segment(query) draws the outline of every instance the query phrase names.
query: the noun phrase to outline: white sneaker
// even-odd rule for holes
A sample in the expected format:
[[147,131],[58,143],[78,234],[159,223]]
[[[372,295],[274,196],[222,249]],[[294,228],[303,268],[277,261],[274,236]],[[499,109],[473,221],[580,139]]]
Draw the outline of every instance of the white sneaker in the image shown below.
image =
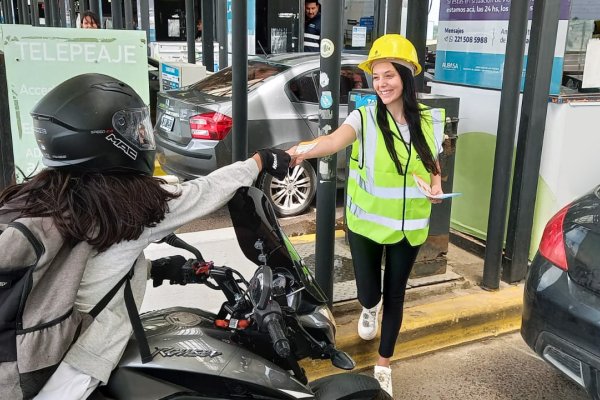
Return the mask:
[[364,340],[371,340],[375,338],[377,334],[378,328],[378,315],[380,310],[381,302],[376,306],[370,309],[368,309],[363,307],[359,320],[358,325],[358,333],[360,337]]
[[374,377],[379,383],[381,388],[389,394],[393,399],[392,379],[391,368],[382,366],[375,365],[374,370]]

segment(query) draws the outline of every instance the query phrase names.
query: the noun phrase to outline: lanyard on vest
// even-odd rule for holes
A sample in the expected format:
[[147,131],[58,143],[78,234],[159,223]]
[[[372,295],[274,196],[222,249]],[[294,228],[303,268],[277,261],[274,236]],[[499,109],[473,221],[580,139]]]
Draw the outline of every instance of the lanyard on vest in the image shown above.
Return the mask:
[[[408,173],[408,167],[410,163],[412,150],[411,141],[409,141],[407,145],[398,126],[397,122],[393,116],[387,111],[393,121],[397,131],[399,138],[406,149],[408,154],[406,165],[403,170],[403,196],[406,200],[406,181]],[[406,201],[404,200],[402,204],[402,225],[401,229],[404,234],[405,223],[406,209]],[[400,159],[397,160],[401,163]],[[409,132],[410,135],[410,129]]]
[[[408,144],[404,139],[401,132],[397,122],[386,107],[386,112],[391,118],[396,128],[397,132],[398,138],[407,150],[408,155],[405,168],[399,158],[398,161],[399,161],[404,173],[404,187],[406,187],[406,177],[409,164],[411,159],[412,149],[411,140],[410,136]],[[391,135],[396,136],[393,130]],[[410,128],[409,133],[410,135]],[[383,135],[383,130],[382,133]],[[395,152],[395,147],[394,150]]]

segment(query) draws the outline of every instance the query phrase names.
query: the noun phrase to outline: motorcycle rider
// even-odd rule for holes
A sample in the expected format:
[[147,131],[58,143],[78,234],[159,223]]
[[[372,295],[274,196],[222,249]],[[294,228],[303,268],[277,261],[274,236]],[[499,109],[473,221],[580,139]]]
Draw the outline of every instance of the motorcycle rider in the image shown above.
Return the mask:
[[[138,308],[143,298],[149,265],[142,252],[147,245],[162,238],[186,223],[210,213],[225,205],[239,187],[251,185],[262,169],[281,179],[287,174],[290,158],[283,150],[269,149],[261,150],[249,159],[220,168],[209,175],[176,185],[169,185],[163,180],[153,177],[155,146],[153,135],[142,135],[152,131],[149,108],[130,86],[110,76],[92,73],[80,75],[63,82],[41,99],[32,112],[35,134],[46,168],[24,182],[10,187],[0,193],[0,213],[16,213],[16,217],[50,216],[67,242],[88,241],[98,252],[89,259],[77,295],[75,306],[86,313],[135,265],[131,285]],[[121,356],[131,334],[131,328],[121,288],[118,293],[73,344],[56,370],[35,399],[85,399],[101,383],[106,382]],[[173,269],[157,272],[162,278],[173,279],[180,274],[179,265],[165,267]]]

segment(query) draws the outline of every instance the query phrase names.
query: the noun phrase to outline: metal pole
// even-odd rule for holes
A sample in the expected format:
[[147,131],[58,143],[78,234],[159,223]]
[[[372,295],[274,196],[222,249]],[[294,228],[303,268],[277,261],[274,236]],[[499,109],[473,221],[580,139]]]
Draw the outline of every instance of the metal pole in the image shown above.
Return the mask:
[[7,0],[8,14],[8,23],[11,24],[15,23],[15,15],[14,4],[13,0]]
[[16,0],[16,14],[15,12],[16,22],[17,24],[21,24],[23,23],[22,18],[23,20],[22,12],[23,6],[22,8],[23,0]]
[[[75,28],[76,26],[77,14],[75,6],[75,1],[73,0],[68,0],[70,16],[70,27]],[[35,1],[37,0],[33,0]]]
[[[320,53],[321,74],[326,74],[330,83],[326,85],[319,85],[320,100],[319,111],[319,136],[326,135],[334,131],[339,125],[339,98],[340,86],[341,52],[343,45],[342,24],[344,5],[344,0],[331,0],[322,6],[321,14],[322,22]],[[315,260],[316,276],[317,282],[328,297],[330,307],[333,300],[333,264],[335,232],[336,176],[337,154],[318,159],[316,234]],[[319,79],[322,83],[325,79]]]
[[213,0],[202,0],[201,7],[201,12],[203,25],[202,40],[202,64],[210,71],[214,71],[214,7]]
[[57,24],[61,27],[67,27],[66,22],[66,14],[67,16],[66,9],[66,1],[64,0],[59,0],[58,3],[59,19],[60,17],[59,24]]
[[[306,17],[305,14],[305,0],[298,0],[298,5],[299,9],[298,18],[299,27],[298,34],[298,47],[296,51],[300,52],[304,52],[304,33]],[[320,1],[321,6],[322,8],[322,2]]]
[[133,30],[134,28],[134,22],[133,11],[132,0],[124,0],[124,5],[125,25],[125,29],[129,30]]
[[523,58],[528,22],[529,0],[513,0],[511,4],[503,76],[495,154],[489,217],[488,216],[487,234],[482,287],[494,290],[499,288],[502,263],[502,254],[506,224],[506,215],[509,196],[513,152],[519,104]]
[[[112,23],[113,29],[123,29],[124,26],[123,21],[123,16],[122,7],[123,3],[122,0],[112,0],[111,3],[111,11]],[[91,0],[94,1],[96,0]]]
[[38,7],[39,7],[37,0],[34,0],[31,4],[31,25],[36,26],[40,26],[40,11]]
[[3,19],[4,23],[10,23],[9,20],[10,20],[9,15],[9,9],[8,2],[9,4],[10,0],[2,0],[2,11]]
[[12,138],[9,105],[9,98],[4,54],[0,52],[0,191],[15,183],[15,165],[14,160]]
[[[31,18],[29,14],[29,4],[27,4],[27,0],[23,0],[23,23],[28,25],[31,24]],[[33,3],[32,6],[33,8]]]
[[229,65],[228,54],[227,22],[227,0],[217,0],[217,13],[216,11],[217,19],[217,40],[219,44],[219,69],[223,69]]
[[141,24],[141,28],[146,32],[147,48],[147,54],[150,55],[150,33],[149,10],[149,5],[148,0],[143,0],[140,2]]
[[186,38],[188,59],[188,63],[195,64],[196,62],[195,41],[196,21],[194,7],[194,0],[185,0],[186,18]]
[[50,8],[49,13],[51,18],[50,20],[50,24],[49,26],[53,27],[57,27],[59,26],[58,7],[58,0],[49,0],[49,4]]
[[383,35],[386,33],[387,17],[387,6],[388,0],[375,0],[374,9],[374,15],[375,17],[373,35],[374,35],[373,39],[374,39]]
[[[413,0],[409,2],[407,12],[407,24],[406,37],[412,42],[416,49],[419,62],[423,67],[425,63],[426,49],[427,25],[428,19],[428,1],[418,0]],[[422,92],[424,87],[424,74],[420,74],[414,77],[417,91]]]
[[247,86],[248,74],[247,67],[248,51],[247,47],[248,43],[247,32],[247,2],[243,0],[234,0],[231,2],[232,12],[232,106],[233,125],[232,129],[233,153],[233,162],[246,159],[248,155],[247,138],[248,113],[247,104]]
[[506,256],[509,261],[503,272],[503,280],[513,283],[524,278],[527,268],[532,227],[545,127],[552,70],[560,12],[561,0],[537,0],[534,4],[526,73],[525,89],[523,96],[513,182],[509,215]]
[[[386,31],[386,33],[394,33],[401,34],[401,20],[402,6],[403,0],[387,0]],[[427,3],[427,1],[417,0],[420,3]],[[411,4],[413,2],[409,2],[409,9]],[[425,33],[426,35],[426,28]]]
[[44,8],[44,25],[45,27],[49,27],[53,25],[51,24],[50,5],[50,0],[43,0]]
[[21,12],[21,23],[24,24],[30,24],[29,10],[28,1],[26,0],[21,0],[20,4]]
[[79,11],[82,13],[87,10],[90,10],[90,0],[81,0],[80,4],[81,6]]

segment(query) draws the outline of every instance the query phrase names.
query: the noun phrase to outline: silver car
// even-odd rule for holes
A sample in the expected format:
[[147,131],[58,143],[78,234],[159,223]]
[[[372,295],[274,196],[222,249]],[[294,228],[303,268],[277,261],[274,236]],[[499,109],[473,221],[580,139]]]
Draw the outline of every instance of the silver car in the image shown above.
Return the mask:
[[[157,147],[157,157],[164,171],[185,180],[207,174],[216,169],[232,162],[232,138],[230,132],[232,124],[232,71],[230,66],[188,87],[158,94],[155,132]],[[313,53],[291,53],[253,59],[248,62],[248,147],[249,155],[262,148],[273,147],[288,148],[300,141],[311,140],[318,136],[319,110],[318,98],[320,55]],[[257,186],[269,195],[279,216],[290,216],[300,214],[308,208],[314,197],[316,188],[315,163],[306,161],[299,166],[294,168],[282,182],[264,173],[257,181]],[[357,65],[366,58],[359,55],[344,54],[342,58],[342,67],[340,73],[340,104],[339,115],[341,123],[347,115],[348,94],[351,89],[368,88],[370,82]],[[338,154],[338,180],[342,183],[346,160],[345,151]]]

